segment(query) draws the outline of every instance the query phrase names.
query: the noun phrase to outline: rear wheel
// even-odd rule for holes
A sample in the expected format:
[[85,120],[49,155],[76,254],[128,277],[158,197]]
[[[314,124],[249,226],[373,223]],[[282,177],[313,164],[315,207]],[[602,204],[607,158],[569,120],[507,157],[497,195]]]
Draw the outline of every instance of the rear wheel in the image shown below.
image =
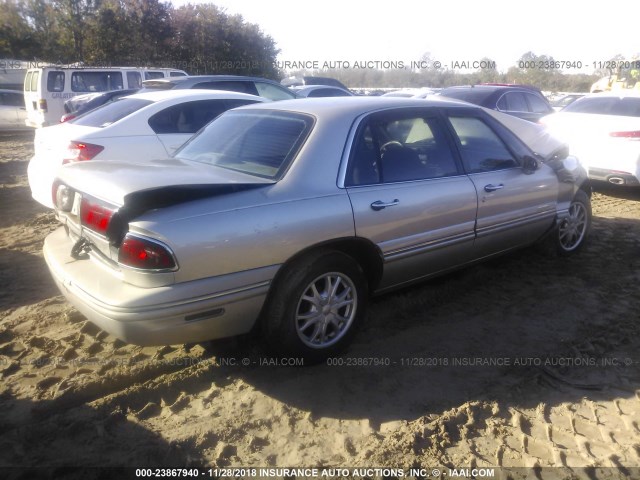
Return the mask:
[[556,241],[557,245],[557,251],[562,255],[569,255],[578,251],[583,247],[587,239],[591,225],[592,213],[590,200],[588,196],[584,191],[579,190],[570,205],[568,215],[559,223]]
[[303,357],[309,363],[320,361],[331,355],[339,352],[351,341],[357,327],[365,313],[368,292],[366,279],[362,270],[356,261],[341,252],[333,251],[316,252],[297,261],[289,266],[273,287],[262,322],[264,332],[271,347],[279,353]]

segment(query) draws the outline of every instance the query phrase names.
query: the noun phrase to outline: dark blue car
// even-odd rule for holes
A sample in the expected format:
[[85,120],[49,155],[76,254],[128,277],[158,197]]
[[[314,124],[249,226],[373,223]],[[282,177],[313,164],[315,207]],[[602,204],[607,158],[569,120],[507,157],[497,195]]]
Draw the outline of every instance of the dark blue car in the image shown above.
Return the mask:
[[136,93],[139,89],[122,89],[120,90],[114,90],[105,92],[93,93],[75,96],[64,103],[64,107],[65,113],[60,120],[61,124],[79,116],[102,105],[115,101],[116,99]]
[[461,86],[449,87],[442,90],[439,95],[464,101],[487,108],[495,110],[537,123],[541,117],[555,112],[540,90],[534,87],[518,85],[490,84],[483,85]]

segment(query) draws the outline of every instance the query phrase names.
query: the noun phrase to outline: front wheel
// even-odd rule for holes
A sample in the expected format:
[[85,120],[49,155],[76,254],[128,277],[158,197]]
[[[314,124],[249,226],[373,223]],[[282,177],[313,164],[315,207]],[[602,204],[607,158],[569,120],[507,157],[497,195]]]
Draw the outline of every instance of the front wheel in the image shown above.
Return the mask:
[[282,275],[273,286],[262,321],[263,329],[271,347],[279,353],[303,357],[307,362],[314,363],[340,351],[350,342],[358,325],[365,314],[368,292],[366,279],[361,268],[351,257],[336,251],[315,252],[286,267]]
[[591,225],[592,217],[592,212],[590,199],[584,191],[579,190],[569,206],[568,216],[562,220],[558,226],[557,239],[556,237],[558,254],[565,255],[569,255],[578,251],[583,247],[587,239]]

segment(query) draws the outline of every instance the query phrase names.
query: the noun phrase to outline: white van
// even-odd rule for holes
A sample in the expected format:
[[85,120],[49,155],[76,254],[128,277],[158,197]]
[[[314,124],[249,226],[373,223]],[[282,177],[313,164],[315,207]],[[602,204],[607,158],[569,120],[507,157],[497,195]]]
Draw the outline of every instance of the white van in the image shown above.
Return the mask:
[[64,102],[74,96],[88,93],[114,90],[142,88],[142,80],[181,76],[187,76],[186,72],[177,69],[124,67],[102,68],[81,67],[77,68],[61,68],[54,66],[28,69],[24,81],[24,95],[27,112],[26,125],[37,128],[57,124],[64,113]]

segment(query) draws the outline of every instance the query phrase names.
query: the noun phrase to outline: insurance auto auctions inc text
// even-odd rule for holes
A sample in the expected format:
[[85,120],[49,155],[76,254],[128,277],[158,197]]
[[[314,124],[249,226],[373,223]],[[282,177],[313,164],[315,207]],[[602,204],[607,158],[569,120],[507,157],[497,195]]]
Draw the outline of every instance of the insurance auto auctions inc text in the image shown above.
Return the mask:
[[494,478],[497,470],[493,468],[462,468],[458,469],[420,468],[410,468],[412,469],[379,467],[373,468],[275,468],[220,468],[212,469],[210,473],[217,478],[229,477],[236,478],[240,477],[245,478],[342,478],[433,478],[449,477],[465,479],[470,478]]
[[455,69],[496,69],[496,63],[491,60],[465,60],[452,60],[444,65],[441,61],[424,60],[410,61],[396,60],[365,60],[347,61],[343,60],[321,61],[315,60],[277,61],[273,64],[277,69],[290,71],[295,70],[316,70],[339,69],[399,69],[422,70],[446,68]]

